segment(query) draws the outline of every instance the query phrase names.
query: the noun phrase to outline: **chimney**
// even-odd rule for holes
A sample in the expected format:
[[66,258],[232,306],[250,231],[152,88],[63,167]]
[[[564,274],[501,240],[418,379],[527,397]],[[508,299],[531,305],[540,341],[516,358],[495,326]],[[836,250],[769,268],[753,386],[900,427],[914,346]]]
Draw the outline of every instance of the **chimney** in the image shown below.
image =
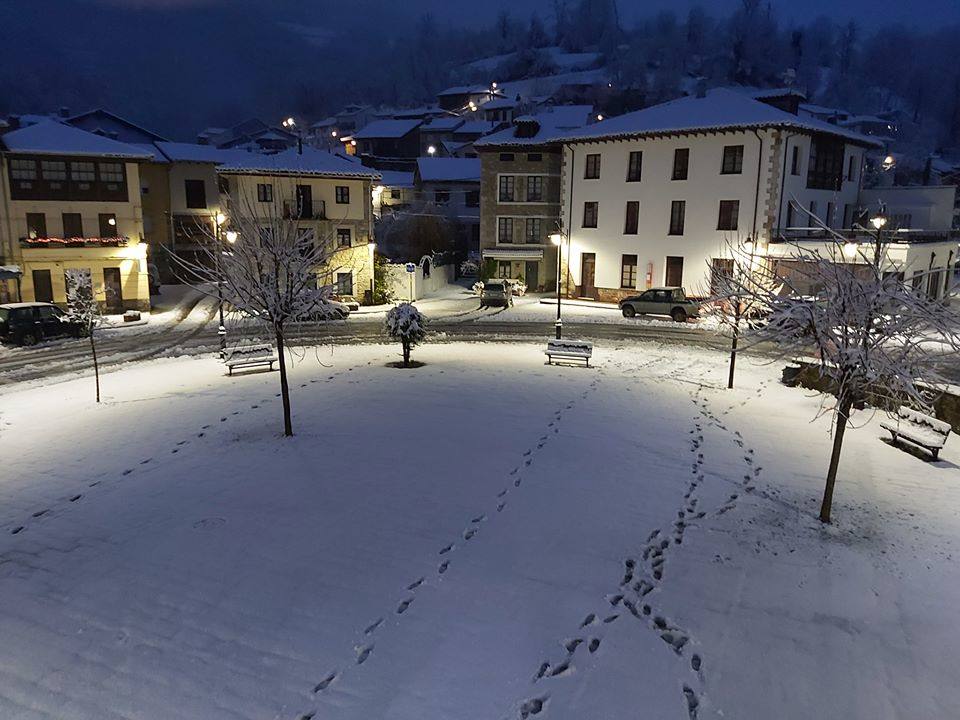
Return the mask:
[[59,116],[64,119],[70,117],[70,112],[69,107],[65,106],[61,106],[58,112]]

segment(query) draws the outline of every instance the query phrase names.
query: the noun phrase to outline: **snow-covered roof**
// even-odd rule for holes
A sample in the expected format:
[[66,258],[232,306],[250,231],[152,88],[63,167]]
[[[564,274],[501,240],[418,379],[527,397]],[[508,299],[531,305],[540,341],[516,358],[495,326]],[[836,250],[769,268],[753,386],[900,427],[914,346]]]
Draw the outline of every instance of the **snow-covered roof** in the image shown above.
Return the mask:
[[485,110],[508,109],[516,107],[520,101],[513,98],[502,97],[491,100],[484,104],[481,109]]
[[102,108],[96,108],[83,113],[76,114],[68,118],[66,122],[77,127],[90,131],[89,123],[104,120],[123,126],[143,136],[150,141],[163,141],[165,138],[141,126]]
[[218,166],[218,171],[227,174],[301,175],[343,177],[357,177],[378,179],[382,176],[379,171],[364,166],[333,153],[304,147],[301,155],[296,148],[291,148],[275,154],[266,154],[238,151],[232,154],[229,159]]
[[479,182],[481,171],[479,158],[417,158],[417,170],[422,182]]
[[240,150],[230,150],[220,149],[215,146],[190,143],[163,141],[155,144],[165,157],[174,162],[189,162],[221,164],[235,158],[243,158],[248,152]]
[[398,119],[423,118],[433,116],[441,116],[448,112],[438,106],[440,105],[431,105],[400,109],[393,112],[393,118]]
[[379,139],[383,138],[387,139],[402,138],[417,128],[422,122],[418,119],[409,119],[405,120],[389,119],[382,119],[373,121],[357,132],[353,134],[353,139]]
[[313,122],[309,127],[312,129],[327,128],[336,125],[338,122],[336,118],[331,116],[324,119]]
[[454,135],[465,135],[470,134],[483,135],[491,132],[496,127],[498,123],[484,120],[471,120],[464,123],[454,131]]
[[84,156],[99,156],[134,159],[150,159],[152,154],[134,145],[123,143],[52,120],[48,119],[4,134],[0,138],[0,143],[13,153]]
[[583,141],[657,135],[685,132],[773,127],[784,127],[834,135],[865,146],[879,146],[878,142],[865,136],[813,118],[794,115],[740,93],[723,88],[710,90],[704,97],[689,96],[602,121],[576,131],[568,132],[561,138],[565,141]]
[[807,95],[798,89],[789,87],[769,88],[758,88],[754,86],[729,86],[725,88],[746,95],[755,99],[769,99],[794,96],[805,99]]
[[834,108],[808,103],[801,103],[799,106],[800,111],[813,115],[849,115],[849,111],[838,108]]
[[381,184],[387,187],[408,187],[412,188],[414,185],[414,172],[396,171],[384,170],[379,172],[382,175]]
[[508,146],[534,146],[556,141],[558,137],[587,125],[593,115],[593,107],[589,105],[572,105],[568,106],[546,106],[538,110],[536,114],[522,116],[514,120],[513,126],[477,140],[474,144],[476,148]]
[[442,132],[454,130],[459,127],[465,122],[464,118],[457,116],[450,116],[431,119],[421,127],[421,131],[430,132]]
[[485,94],[483,93],[497,94],[497,92],[488,86],[482,85],[463,85],[450,87],[436,94],[438,97],[449,96],[473,94]]

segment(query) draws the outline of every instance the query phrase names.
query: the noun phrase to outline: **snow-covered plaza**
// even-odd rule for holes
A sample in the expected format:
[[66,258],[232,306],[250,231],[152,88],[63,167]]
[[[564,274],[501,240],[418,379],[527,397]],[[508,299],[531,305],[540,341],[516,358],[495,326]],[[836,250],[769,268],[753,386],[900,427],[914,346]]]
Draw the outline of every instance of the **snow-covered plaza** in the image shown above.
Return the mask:
[[793,719],[960,718],[957,605],[960,594],[960,444],[948,443],[938,462],[928,463],[884,441],[879,417],[861,411],[845,442],[831,526],[820,525],[817,512],[830,450],[829,416],[814,421],[820,397],[779,384],[781,366],[740,359],[736,390],[725,390],[726,357],[706,350],[650,343],[597,346],[594,368],[546,366],[541,344],[437,343],[414,350],[420,369],[393,369],[400,346],[362,345],[311,350],[291,368],[294,438],[282,438],[277,373],[253,372],[227,378],[217,359],[177,358],[137,364],[103,375],[104,404],[95,405],[91,377],[5,388],[0,408],[0,718],[23,720],[297,720],[499,720],[530,717],[573,720]]

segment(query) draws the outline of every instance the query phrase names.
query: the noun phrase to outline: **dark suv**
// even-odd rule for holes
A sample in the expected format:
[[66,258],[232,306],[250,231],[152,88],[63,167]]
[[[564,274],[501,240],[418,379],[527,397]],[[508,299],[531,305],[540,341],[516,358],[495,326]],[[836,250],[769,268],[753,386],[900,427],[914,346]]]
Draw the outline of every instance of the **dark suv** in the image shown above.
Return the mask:
[[69,319],[61,308],[53,304],[35,302],[31,303],[13,303],[0,305],[0,341],[28,345],[32,345],[43,339],[67,336],[78,337],[82,334],[82,325]]

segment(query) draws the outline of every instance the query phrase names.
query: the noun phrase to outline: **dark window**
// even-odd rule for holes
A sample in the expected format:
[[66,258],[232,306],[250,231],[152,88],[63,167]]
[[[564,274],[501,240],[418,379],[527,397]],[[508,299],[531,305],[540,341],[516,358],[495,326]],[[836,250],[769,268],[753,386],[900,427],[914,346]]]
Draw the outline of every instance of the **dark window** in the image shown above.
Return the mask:
[[684,235],[685,213],[685,201],[681,200],[672,201],[669,230],[669,235]]
[[743,155],[744,145],[724,146],[723,154],[721,174],[742,174]]
[[465,202],[467,207],[479,207],[480,201],[480,195],[479,191],[466,191]]
[[849,181],[856,181],[856,158],[854,155],[850,155],[848,160],[847,179]]
[[671,180],[688,180],[689,155],[689,148],[679,148],[675,149],[672,176]]
[[314,217],[312,194],[312,187],[309,185],[296,185],[295,194],[297,210],[297,217],[309,219]]
[[43,238],[47,237],[47,231],[44,213],[26,213],[27,233],[27,238]]
[[448,204],[450,197],[449,191],[445,190],[436,190],[434,193],[434,197],[435,203],[440,204]]
[[543,176],[528,176],[526,182],[526,198],[528,202],[542,202],[543,198]]
[[542,161],[542,153],[527,153],[527,162],[538,162]]
[[584,205],[583,219],[582,228],[596,228],[598,223],[598,202],[585,202]]
[[80,213],[62,213],[63,233],[63,238],[78,238],[83,237],[82,217]]
[[53,303],[53,298],[52,283],[50,270],[32,270],[32,278],[34,289],[34,298],[36,302],[44,302]]
[[61,161],[41,160],[41,170],[43,179],[47,181],[58,182],[66,181],[67,177],[67,173],[66,162]]
[[499,158],[500,162],[513,162],[515,158],[514,153],[500,153]]
[[[666,260],[665,277],[665,285],[676,287],[682,286],[683,266],[683,257],[675,256],[667,256]],[[664,291],[662,297],[659,292],[654,300],[664,302],[670,302],[673,294],[668,291]]]
[[539,218],[526,218],[525,235],[525,243],[539,244],[542,239],[542,220]]
[[795,176],[800,174],[799,165],[799,147],[795,145],[792,149],[791,174]]
[[721,200],[719,206],[718,230],[734,231],[738,229],[739,200]]
[[584,179],[599,179],[600,175],[600,168],[601,158],[600,154],[587,154],[585,161],[585,170]]
[[642,151],[632,151],[629,156],[626,182],[640,182],[642,173]]
[[230,185],[229,178],[225,176],[219,175],[218,178],[218,190],[221,195],[229,195],[230,191]]
[[498,228],[497,239],[498,243],[513,243],[513,218],[506,217],[498,218]]
[[272,184],[257,183],[257,198],[259,202],[273,202],[273,188]]
[[32,181],[37,179],[37,172],[36,161],[31,159],[19,159],[15,158],[10,160],[10,170],[9,172],[11,180],[28,181]]
[[350,204],[350,190],[349,186],[335,186],[335,202],[338,204]]
[[353,277],[351,272],[338,272],[336,282],[337,290],[337,294],[343,296],[353,296]]
[[638,255],[622,255],[621,270],[621,288],[636,288],[637,282],[637,269]]
[[498,278],[510,278],[511,274],[512,265],[510,261],[501,260],[498,264]]
[[186,207],[193,209],[205,209],[207,206],[206,201],[205,184],[203,180],[187,179],[184,182],[185,189]]
[[118,232],[116,218],[115,214],[111,213],[102,213],[98,215],[98,220],[100,237],[106,238],[109,237],[118,237]]
[[815,138],[812,142],[808,167],[807,188],[814,189],[839,190],[841,185],[843,172],[844,146],[842,142],[826,138]]
[[101,162],[99,165],[99,173],[101,181],[110,184],[119,184],[124,182],[124,167],[122,163],[105,163]]
[[72,161],[70,167],[70,176],[72,181],[77,183],[86,184],[93,183],[96,179],[95,165],[93,162],[81,161]]
[[352,243],[351,228],[338,228],[336,232],[337,234],[337,243],[338,247],[350,247]]
[[503,175],[499,179],[499,192],[498,197],[500,202],[514,202],[515,184],[515,176]]
[[639,201],[628,201],[626,205],[626,212],[624,234],[629,234],[634,235],[638,234],[639,216],[639,211],[640,205]]

